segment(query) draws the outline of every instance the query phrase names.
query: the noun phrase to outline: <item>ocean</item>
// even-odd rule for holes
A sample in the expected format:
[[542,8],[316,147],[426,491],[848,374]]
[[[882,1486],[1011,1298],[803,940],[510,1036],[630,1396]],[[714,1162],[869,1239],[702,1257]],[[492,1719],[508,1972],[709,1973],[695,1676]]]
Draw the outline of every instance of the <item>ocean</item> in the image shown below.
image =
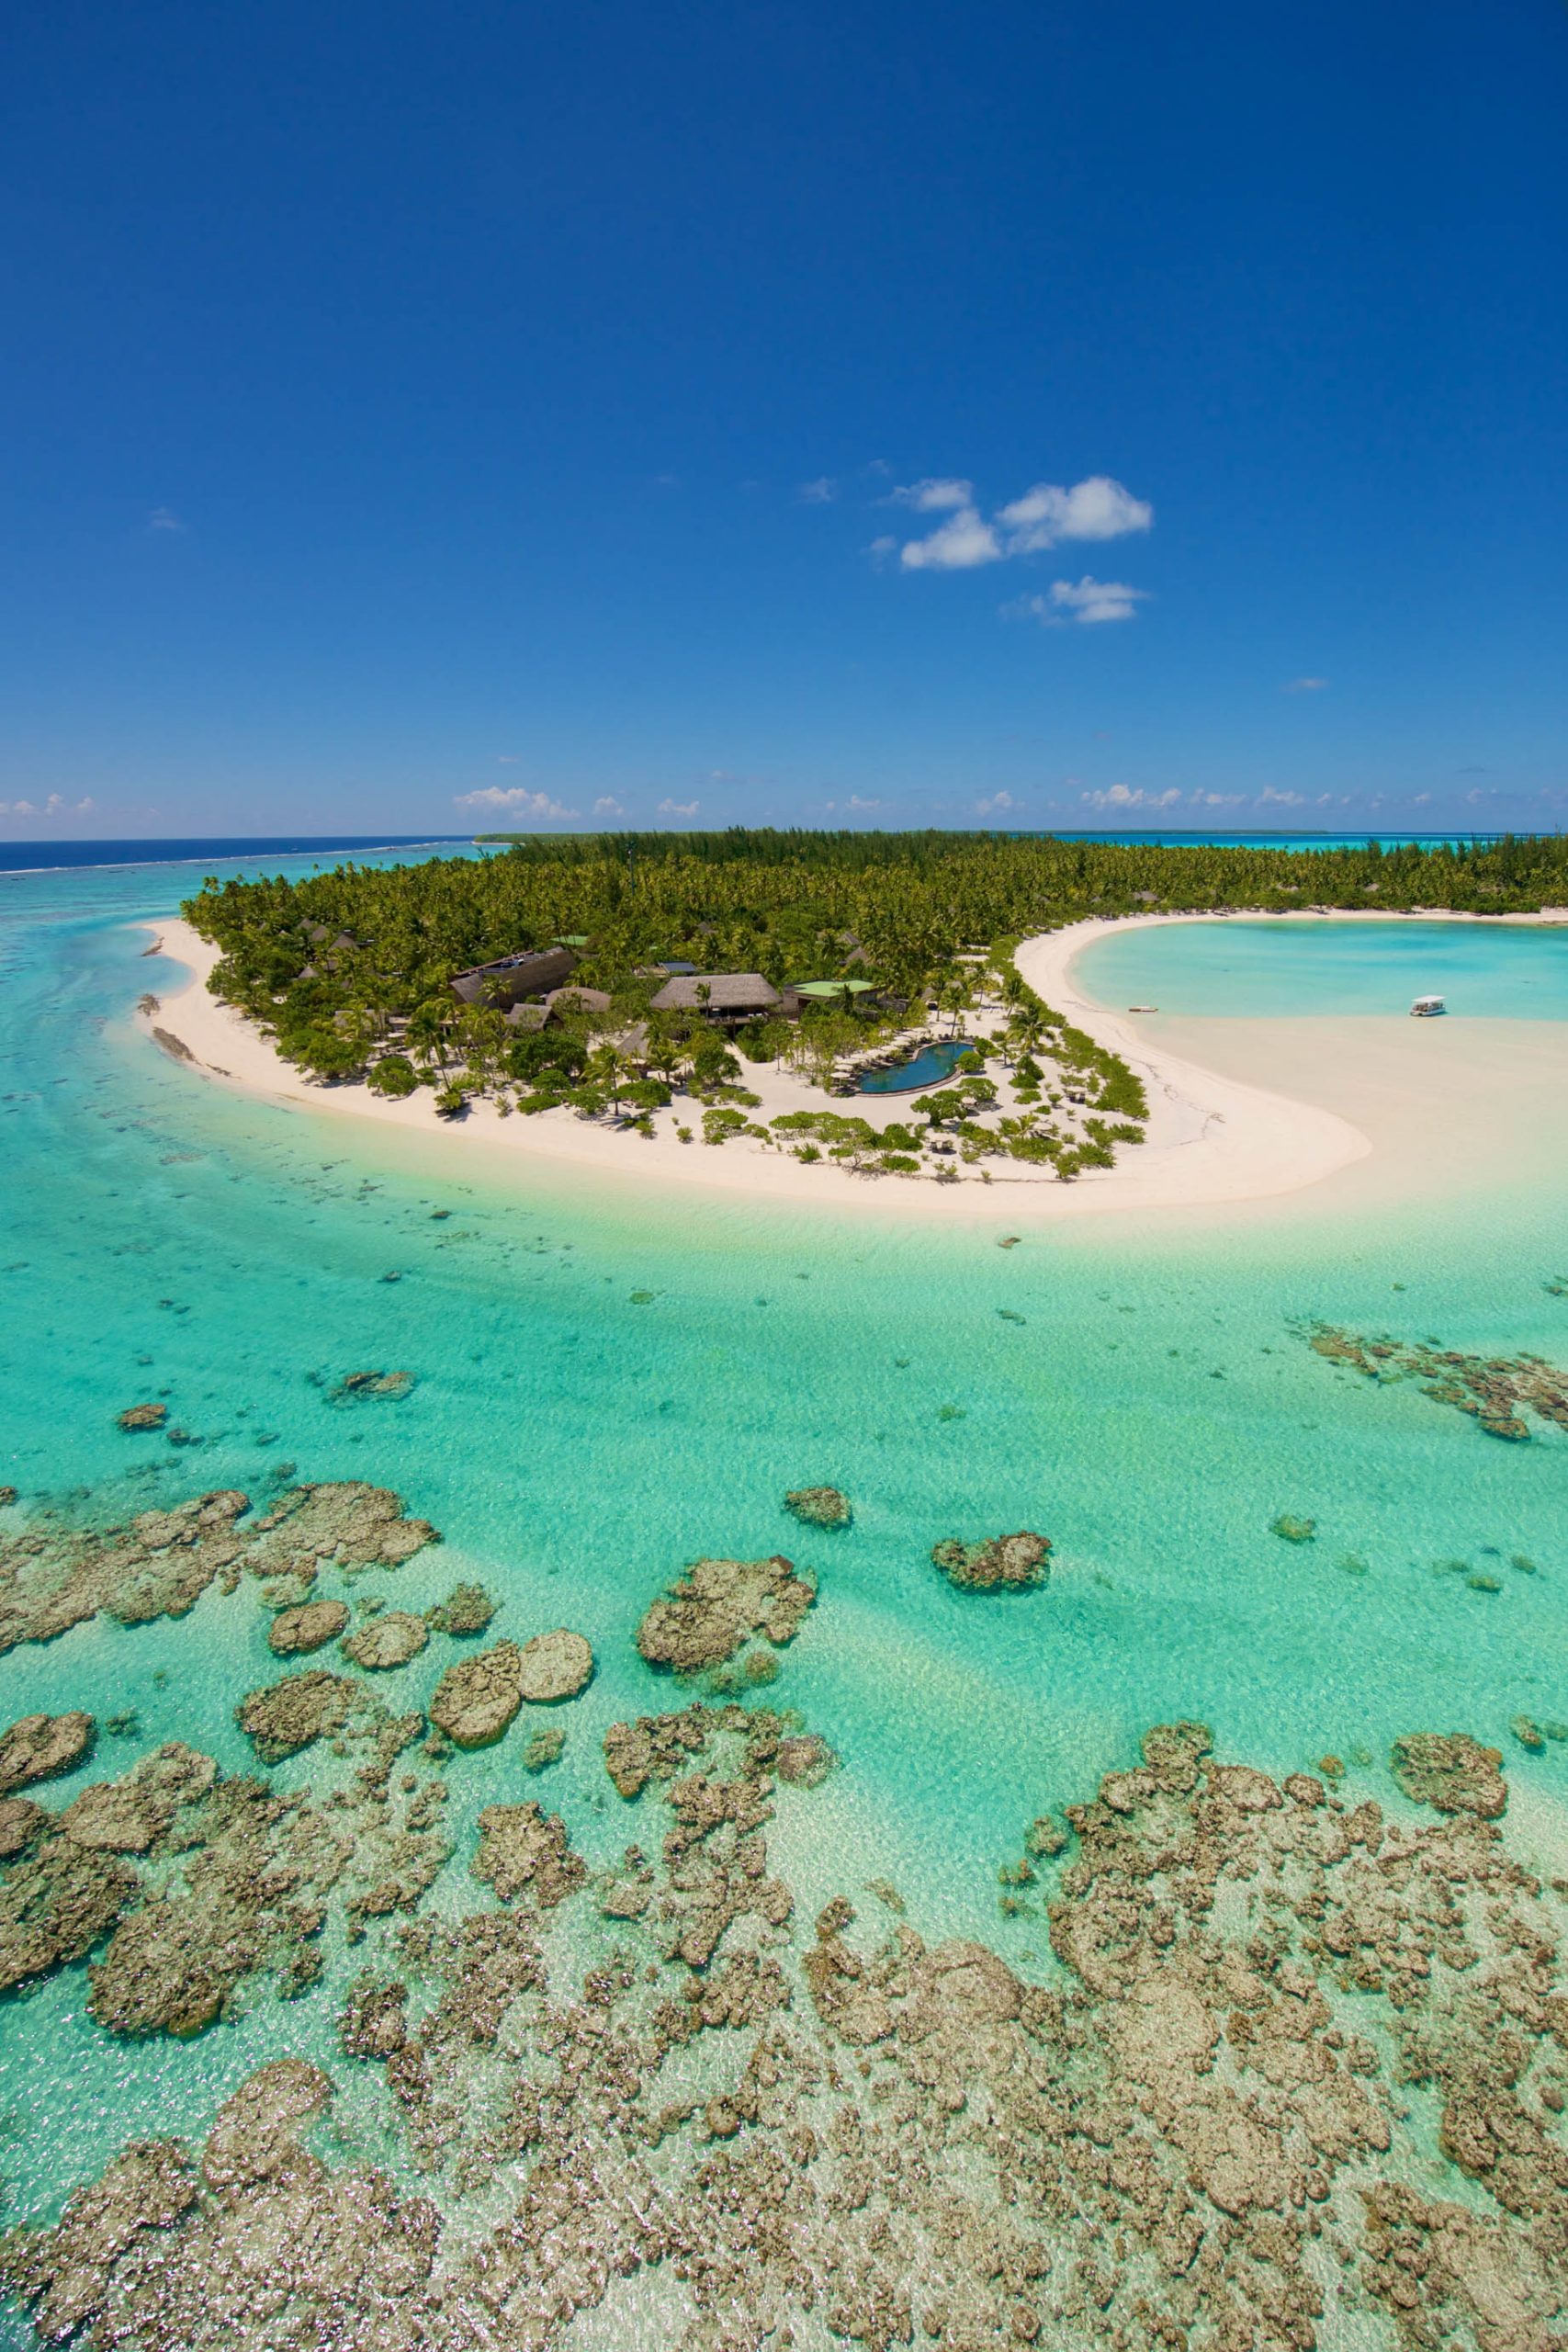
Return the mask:
[[[243,1101],[163,1057],[130,1021],[136,997],[174,977],[142,950],[191,884],[184,868],[105,858],[15,876],[0,901],[0,1480],[19,1491],[7,1528],[51,1508],[90,1528],[218,1488],[265,1500],[291,1480],[363,1480],[392,1488],[445,1539],[373,1582],[394,1608],[421,1611],[471,1578],[502,1603],[491,1638],[570,1626],[592,1641],[596,1679],[567,1709],[562,1759],[536,1779],[519,1770],[519,1735],[443,1765],[452,1859],[421,1905],[438,1920],[491,1899],[471,1875],[480,1810],[537,1797],[596,1871],[649,1829],[607,1786],[601,1747],[612,1724],[683,1702],[635,1646],[641,1614],[690,1561],[787,1555],[819,1577],[819,1598],[760,1699],[797,1712],[840,1759],[823,1788],[781,1791],[767,1848],[804,1932],[830,1896],[887,1883],[923,1939],[981,1939],[1029,1985],[1061,1983],[1037,1894],[1008,1912],[998,1884],[1032,1818],[1088,1800],[1156,1722],[1201,1720],[1222,1756],[1280,1776],[1339,1757],[1346,1793],[1400,1809],[1387,1758],[1402,1734],[1463,1729],[1506,1751],[1513,1826],[1540,1868],[1564,1867],[1568,1746],[1520,1746],[1515,1717],[1568,1718],[1568,1433],[1504,1445],[1410,1382],[1384,1387],[1336,1371],[1305,1343],[1314,1320],[1487,1354],[1568,1362],[1568,1280],[1561,1199],[1523,1180],[1351,1217],[1328,1188],[1257,1215],[1111,1216],[1010,1237],[1004,1204],[965,1230],[784,1209],[524,1164],[493,1173],[421,1139]],[[388,1967],[394,1923],[372,1917],[353,1938],[334,1916],[320,1939],[321,1975],[287,2002],[259,1975],[203,2033],[124,2038],[96,2022],[81,1961],[44,1973],[0,2005],[0,2163],[8,2223],[44,2222],[133,2139],[201,2139],[218,2106],[263,2062],[288,2053],[327,2069],[340,2093],[318,2150],[333,2164],[377,2161],[442,2206],[453,2245],[496,2217],[495,2197],[416,2165],[380,2072],[344,2054],[338,2019],[365,1969]],[[1122,936],[1090,952],[1079,976],[1111,1003],[1147,1000],[1189,1015],[1379,1012],[1428,983],[1493,1013],[1568,1018],[1568,937],[1446,926],[1230,925]],[[259,1587],[250,1578],[143,1625],[96,1621],[0,1657],[1,1720],[77,1708],[134,1725],[35,1795],[53,1808],[167,1740],[188,1742],[236,1776],[258,1768],[234,1709],[278,1674]],[[1049,1581],[1000,1597],[955,1589],[931,1565],[932,1545],[1021,1529],[1050,1537]],[[376,1686],[389,1706],[422,1709],[457,1645],[445,1634]],[[853,1526],[823,1533],[784,1513],[785,1491],[822,1483],[852,1498]],[[277,1765],[276,1788],[310,1791],[330,1767],[324,1747]],[[123,1408],[161,1401],[183,1442],[116,1426]],[[328,843],[225,852],[305,872]],[[412,1374],[403,1395],[343,1389],[364,1370]],[[623,2320],[622,2346],[678,2340],[649,2316]],[[15,2311],[0,2342],[33,2341]]]

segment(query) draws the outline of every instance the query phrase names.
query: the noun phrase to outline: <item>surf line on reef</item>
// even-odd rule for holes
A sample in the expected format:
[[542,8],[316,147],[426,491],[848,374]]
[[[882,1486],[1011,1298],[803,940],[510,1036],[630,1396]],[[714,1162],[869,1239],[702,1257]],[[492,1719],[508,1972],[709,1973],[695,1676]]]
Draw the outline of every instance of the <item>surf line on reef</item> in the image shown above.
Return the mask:
[[948,1185],[889,1175],[874,1182],[839,1168],[803,1165],[784,1154],[734,1153],[626,1136],[561,1109],[502,1120],[490,1103],[475,1103],[459,1127],[441,1120],[427,1091],[400,1099],[378,1096],[365,1083],[313,1083],[284,1058],[266,1034],[212,993],[209,983],[219,952],[183,919],[136,926],[159,939],[162,955],[188,968],[188,982],[138,1013],[139,1023],[180,1066],[250,1096],[319,1115],[354,1117],[437,1140],[455,1164],[535,1162],[594,1170],[639,1192],[694,1186],[757,1203],[920,1216],[949,1227],[1206,1207],[1296,1193],[1320,1182],[1371,1152],[1368,1136],[1333,1111],[1231,1079],[1169,1053],[1064,985],[1066,964],[1112,923],[1086,923],[1023,941],[1014,956],[1022,978],[1086,1033],[1123,1056],[1145,1080],[1152,1108],[1145,1138],[1110,1169],[1087,1170],[1071,1184],[1023,1176]]

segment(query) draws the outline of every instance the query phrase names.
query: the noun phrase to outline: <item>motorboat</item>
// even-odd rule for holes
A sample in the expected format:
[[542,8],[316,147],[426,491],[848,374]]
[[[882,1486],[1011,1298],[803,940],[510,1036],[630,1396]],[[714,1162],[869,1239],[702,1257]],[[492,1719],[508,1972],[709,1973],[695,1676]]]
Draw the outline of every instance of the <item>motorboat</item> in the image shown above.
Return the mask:
[[1425,1018],[1445,1014],[1447,1010],[1445,999],[1440,995],[1421,995],[1414,1000],[1410,1008],[1411,1017]]

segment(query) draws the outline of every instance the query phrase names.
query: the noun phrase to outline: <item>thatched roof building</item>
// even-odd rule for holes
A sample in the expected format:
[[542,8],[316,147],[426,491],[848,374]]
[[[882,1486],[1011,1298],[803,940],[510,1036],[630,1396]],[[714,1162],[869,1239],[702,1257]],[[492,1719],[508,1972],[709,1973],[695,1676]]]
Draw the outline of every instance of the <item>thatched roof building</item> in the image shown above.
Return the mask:
[[461,1002],[505,1010],[525,997],[540,995],[569,979],[578,959],[572,950],[559,945],[538,951],[523,952],[455,975],[450,985]]
[[722,1022],[739,1022],[766,1015],[780,1009],[780,993],[759,973],[684,975],[671,978],[652,998],[650,1007],[653,1012],[694,1012]]
[[612,996],[605,991],[582,985],[570,985],[551,990],[545,998],[546,1013],[606,1013],[612,1009]]

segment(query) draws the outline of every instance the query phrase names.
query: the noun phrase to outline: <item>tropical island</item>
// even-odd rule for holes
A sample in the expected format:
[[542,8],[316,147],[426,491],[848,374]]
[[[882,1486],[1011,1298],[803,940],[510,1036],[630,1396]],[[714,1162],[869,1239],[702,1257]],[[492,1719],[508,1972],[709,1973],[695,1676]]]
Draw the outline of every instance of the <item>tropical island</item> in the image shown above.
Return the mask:
[[564,1114],[649,1141],[744,1148],[879,1175],[954,1183],[965,1176],[1070,1182],[1145,1142],[1150,1106],[1144,1080],[1121,1051],[1058,1010],[1032,984],[1020,943],[1089,923],[1183,914],[1403,911],[1527,916],[1568,899],[1568,842],[1552,836],[1447,844],[1289,850],[931,832],[913,834],[747,831],[486,839],[496,854],[377,868],[348,865],[300,880],[208,881],[183,913],[213,952],[207,989],[269,1038],[277,1055],[312,1081],[398,1102],[422,1093],[442,1120]]

